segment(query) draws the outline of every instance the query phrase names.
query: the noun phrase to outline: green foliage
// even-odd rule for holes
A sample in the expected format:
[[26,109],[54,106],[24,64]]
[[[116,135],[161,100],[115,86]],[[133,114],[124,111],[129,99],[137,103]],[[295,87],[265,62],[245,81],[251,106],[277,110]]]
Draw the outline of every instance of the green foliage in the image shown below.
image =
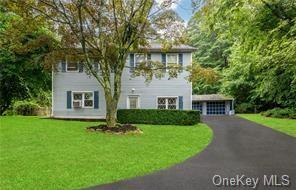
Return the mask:
[[193,94],[212,94],[216,93],[219,88],[220,84],[220,77],[221,77],[217,69],[210,68],[206,68],[195,62],[193,62],[191,67],[188,68],[190,75],[187,77],[190,82],[192,82],[193,86]]
[[34,98],[33,98],[36,102],[39,105],[45,107],[50,107],[52,102],[52,96],[51,91],[46,91],[40,90],[36,97]]
[[210,31],[205,28],[203,24],[205,18],[197,12],[195,16],[189,21],[188,26],[188,37],[191,45],[192,45],[198,49],[193,55],[193,60],[200,64],[202,66],[208,68],[208,67],[213,68],[217,68],[220,70],[228,65],[228,59],[230,51],[229,50],[231,43],[228,39],[219,39],[217,35],[214,31]]
[[[219,39],[217,35],[214,31],[210,31],[205,28],[203,24],[205,22],[204,17],[197,12],[195,16],[189,21],[187,34],[189,39],[190,44],[197,48],[197,51],[193,53],[193,64],[199,64],[202,68],[207,69],[215,69],[216,74],[212,73],[212,79],[216,75],[220,75],[221,71],[224,67],[228,66],[228,59],[230,51],[229,51],[231,43],[230,41],[223,39]],[[196,74],[196,80],[193,81],[193,94],[214,94],[219,92],[221,84],[219,80],[212,82],[207,82],[202,75]]]
[[242,104],[237,104],[235,108],[235,111],[238,113],[254,113],[255,107],[253,104],[249,103],[240,103]]
[[[231,0],[205,0],[193,19],[198,24],[196,25],[191,39],[192,43],[201,44],[201,50],[196,51],[201,58],[205,55],[210,55],[214,58],[210,45],[215,47],[217,43],[226,41],[228,44],[227,48],[223,48],[227,53],[228,65],[221,70],[223,77],[221,81],[221,86],[219,90],[223,93],[233,96],[238,104],[245,103],[249,103],[262,108],[281,107],[296,107],[296,42],[295,38],[296,34],[296,6],[295,1],[285,0],[267,0],[263,1],[259,0],[246,1],[242,0],[235,1]],[[217,61],[208,59],[209,65],[217,65]],[[210,44],[204,48],[202,44]],[[212,42],[208,39],[212,36]]]
[[15,115],[14,111],[11,109],[6,109],[2,114],[2,116],[11,116]]
[[175,125],[193,125],[199,122],[200,120],[200,115],[199,111],[193,110],[171,110],[149,109],[120,109],[117,113],[117,119],[119,123],[129,123],[150,124],[155,124],[164,125],[168,124]]
[[194,81],[192,84],[192,93],[195,94],[215,94],[219,91],[220,87],[220,85],[221,85],[219,81],[218,81],[215,83],[208,83],[201,79],[201,80]]
[[13,112],[17,115],[29,116],[33,116],[38,114],[38,111],[40,107],[36,102],[32,101],[25,100],[23,101],[16,101],[13,105]]
[[44,69],[44,65],[42,64],[42,60],[45,53],[49,52],[50,49],[54,40],[50,37],[47,31],[42,27],[46,24],[36,21],[39,19],[31,20],[25,20],[23,15],[21,16],[3,9],[1,9],[0,12],[0,114],[10,107],[13,101],[36,97],[36,96],[40,96],[43,90],[50,91],[51,81],[51,73]]
[[261,112],[261,116],[262,115],[266,117],[283,118],[285,118],[296,119],[296,109],[286,108],[273,108],[275,109],[271,109],[264,112]]

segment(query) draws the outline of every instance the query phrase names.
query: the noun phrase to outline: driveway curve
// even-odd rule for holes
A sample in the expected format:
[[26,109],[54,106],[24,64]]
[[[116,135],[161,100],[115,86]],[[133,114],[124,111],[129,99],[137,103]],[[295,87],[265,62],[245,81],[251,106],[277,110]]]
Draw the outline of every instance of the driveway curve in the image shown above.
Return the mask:
[[[144,176],[89,188],[96,190],[194,190],[236,189],[296,189],[296,138],[283,134],[261,125],[235,116],[206,116],[201,119],[213,129],[214,135],[213,141],[204,151],[193,157],[185,161],[170,168],[163,170]],[[216,186],[213,182],[214,179]]]

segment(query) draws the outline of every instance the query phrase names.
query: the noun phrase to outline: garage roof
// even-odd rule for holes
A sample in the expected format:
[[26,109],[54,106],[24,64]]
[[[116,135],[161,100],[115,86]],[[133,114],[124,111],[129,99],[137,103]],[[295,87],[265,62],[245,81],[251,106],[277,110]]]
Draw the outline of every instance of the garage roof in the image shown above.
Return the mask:
[[233,100],[233,98],[229,96],[227,96],[220,94],[208,94],[206,95],[193,95],[192,97],[192,101],[218,101],[229,100]]

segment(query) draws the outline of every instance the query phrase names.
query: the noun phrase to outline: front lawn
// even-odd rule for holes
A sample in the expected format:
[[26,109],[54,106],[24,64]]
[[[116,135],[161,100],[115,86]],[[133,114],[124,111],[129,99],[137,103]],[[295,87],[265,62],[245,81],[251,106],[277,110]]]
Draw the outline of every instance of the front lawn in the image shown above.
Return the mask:
[[211,130],[204,124],[199,124],[195,126],[160,126],[138,125],[145,133],[141,135],[116,135],[88,132],[84,129],[97,123],[91,122],[67,121],[44,119],[33,117],[20,117],[0,117],[0,189],[76,189],[89,186],[112,182],[118,180],[146,174],[156,170],[168,167],[180,162],[204,149],[210,141],[212,136]]
[[296,137],[296,120],[294,119],[287,119],[273,118],[261,116],[260,114],[239,114],[240,117],[250,120],[263,125],[274,129],[292,136]]

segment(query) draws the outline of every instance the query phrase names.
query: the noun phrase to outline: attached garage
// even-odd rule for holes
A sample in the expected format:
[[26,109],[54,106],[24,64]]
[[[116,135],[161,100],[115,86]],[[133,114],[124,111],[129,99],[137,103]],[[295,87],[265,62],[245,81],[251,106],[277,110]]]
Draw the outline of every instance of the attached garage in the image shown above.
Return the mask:
[[192,98],[192,109],[201,111],[202,115],[233,115],[234,113],[234,99],[231,97],[226,96],[219,94],[212,94],[208,95],[193,95]]

